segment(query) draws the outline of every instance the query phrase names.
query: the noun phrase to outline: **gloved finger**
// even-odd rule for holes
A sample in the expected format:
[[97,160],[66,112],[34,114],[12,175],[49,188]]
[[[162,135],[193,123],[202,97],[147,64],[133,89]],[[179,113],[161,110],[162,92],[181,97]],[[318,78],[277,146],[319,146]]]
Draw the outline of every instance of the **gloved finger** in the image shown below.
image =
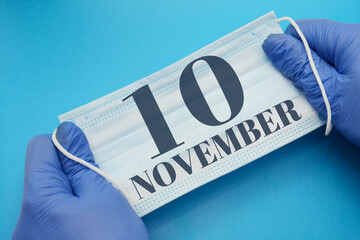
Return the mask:
[[[264,41],[263,46],[264,51],[275,66],[283,75],[293,81],[296,86],[302,88],[308,100],[312,105],[316,109],[324,116],[326,116],[326,110],[320,89],[309,63],[307,55],[303,44],[300,40],[285,34],[272,34]],[[337,76],[337,73],[335,69],[325,61],[318,56],[318,54],[312,51],[313,60],[318,71],[331,105],[331,93],[333,93]]]
[[40,135],[31,139],[28,144],[26,154],[25,172],[24,191],[24,197],[37,197],[50,196],[52,197],[57,196],[62,197],[64,194],[67,198],[71,194],[72,196],[72,190],[68,180],[62,169],[56,149],[51,140],[51,135]]
[[[93,189],[97,189],[97,191],[101,191],[104,186],[110,184],[101,176],[97,173],[85,166],[68,158],[59,151],[60,161],[63,169],[69,181],[75,195],[79,196],[86,193],[97,194],[98,192],[94,193]],[[94,160],[94,158],[87,140],[84,134],[81,129],[74,124],[70,122],[62,122],[57,129],[56,137],[59,143],[70,153],[80,158],[97,167],[98,167]],[[98,186],[94,188],[94,184]]]
[[[320,57],[332,65],[339,72],[345,73],[353,63],[348,61],[349,57],[354,54],[358,55],[358,53],[354,53],[352,49],[349,47],[354,41],[358,41],[354,31],[360,31],[360,24],[350,24],[337,22],[326,19],[305,19],[303,20],[297,20],[296,22],[307,40],[311,49],[318,53]],[[300,40],[300,37],[292,25],[289,25],[286,30],[285,33]]]

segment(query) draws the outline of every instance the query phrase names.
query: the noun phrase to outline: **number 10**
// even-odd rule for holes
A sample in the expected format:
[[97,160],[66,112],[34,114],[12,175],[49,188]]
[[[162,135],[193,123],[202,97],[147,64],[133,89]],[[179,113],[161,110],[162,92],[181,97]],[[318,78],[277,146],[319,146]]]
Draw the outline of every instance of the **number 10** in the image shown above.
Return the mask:
[[[221,125],[231,120],[237,116],[243,106],[244,100],[243,90],[240,82],[233,68],[222,58],[214,56],[204,56],[193,61],[186,66],[181,75],[179,84],[183,100],[189,111],[197,120],[206,125],[213,126]],[[157,157],[185,143],[178,144],[175,139],[148,85],[145,85],[122,100],[125,101],[132,96],[156,145],[159,151],[157,155],[153,156],[152,159]],[[205,61],[208,64],[215,76],[223,92],[231,111],[230,117],[225,121],[220,121],[216,119],[207,103],[194,75],[193,68],[194,63],[201,60]]]

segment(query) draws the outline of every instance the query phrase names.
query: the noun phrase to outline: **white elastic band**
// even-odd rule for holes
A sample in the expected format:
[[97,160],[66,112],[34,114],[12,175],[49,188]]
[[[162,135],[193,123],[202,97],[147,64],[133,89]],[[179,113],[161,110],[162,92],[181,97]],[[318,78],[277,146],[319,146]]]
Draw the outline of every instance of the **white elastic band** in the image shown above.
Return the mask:
[[56,128],[52,135],[52,140],[57,149],[67,157],[72,160],[77,162],[89,168],[102,176],[108,181],[112,183],[114,187],[115,187],[122,192],[123,196],[127,197],[126,196],[124,193],[124,191],[122,191],[120,185],[109,175],[100,169],[96,167],[84,160],[77,157],[70,153],[64,148],[62,146],[58,141],[56,137],[56,134],[57,130]]
[[319,87],[321,91],[324,102],[326,107],[327,113],[327,119],[325,135],[328,136],[332,128],[331,117],[331,109],[326,92],[320,77],[314,63],[314,61],[312,57],[311,51],[307,41],[299,27],[293,19],[289,17],[282,17],[277,20],[277,22],[280,22],[286,20],[290,22],[300,37],[304,45],[310,65],[313,72],[317,81]]

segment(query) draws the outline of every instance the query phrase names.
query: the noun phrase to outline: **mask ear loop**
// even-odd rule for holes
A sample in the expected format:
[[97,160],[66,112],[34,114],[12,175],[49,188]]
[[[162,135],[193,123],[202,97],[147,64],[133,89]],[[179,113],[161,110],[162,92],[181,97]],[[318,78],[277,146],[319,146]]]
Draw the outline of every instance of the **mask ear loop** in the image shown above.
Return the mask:
[[310,65],[313,72],[317,81],[319,87],[321,91],[324,102],[326,107],[327,113],[327,119],[325,135],[328,136],[332,128],[331,117],[332,117],[330,104],[324,87],[313,60],[310,48],[306,39],[296,22],[291,18],[289,17],[282,17],[277,20],[277,22],[285,21],[286,20],[290,22],[300,37],[304,45]]
[[116,188],[126,197],[127,196],[123,193],[125,192],[121,190],[121,187],[111,176],[100,169],[91,164],[84,160],[75,156],[67,151],[58,141],[56,137],[56,135],[57,129],[56,128],[52,135],[52,140],[57,149],[67,157],[72,160],[89,168],[95,172],[102,176]]

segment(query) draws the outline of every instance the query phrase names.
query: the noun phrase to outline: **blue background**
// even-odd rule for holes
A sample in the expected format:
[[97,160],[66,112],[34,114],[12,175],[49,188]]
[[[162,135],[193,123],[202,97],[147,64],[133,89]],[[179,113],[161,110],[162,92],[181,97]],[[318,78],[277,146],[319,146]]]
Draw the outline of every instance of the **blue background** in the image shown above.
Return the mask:
[[[17,220],[21,205],[26,144],[33,135],[52,132],[58,125],[57,116],[129,84],[167,66],[236,29],[272,10],[280,17],[289,16],[295,19],[306,18],[326,18],[346,22],[360,22],[360,0],[309,0],[267,1],[256,0],[214,1],[123,1],[119,0],[89,1],[0,1],[0,239],[9,239]],[[353,239],[360,239],[360,149],[352,145],[335,131],[328,137],[323,136],[324,127],[258,160],[200,188],[174,201],[146,216],[143,219],[153,239]]]

